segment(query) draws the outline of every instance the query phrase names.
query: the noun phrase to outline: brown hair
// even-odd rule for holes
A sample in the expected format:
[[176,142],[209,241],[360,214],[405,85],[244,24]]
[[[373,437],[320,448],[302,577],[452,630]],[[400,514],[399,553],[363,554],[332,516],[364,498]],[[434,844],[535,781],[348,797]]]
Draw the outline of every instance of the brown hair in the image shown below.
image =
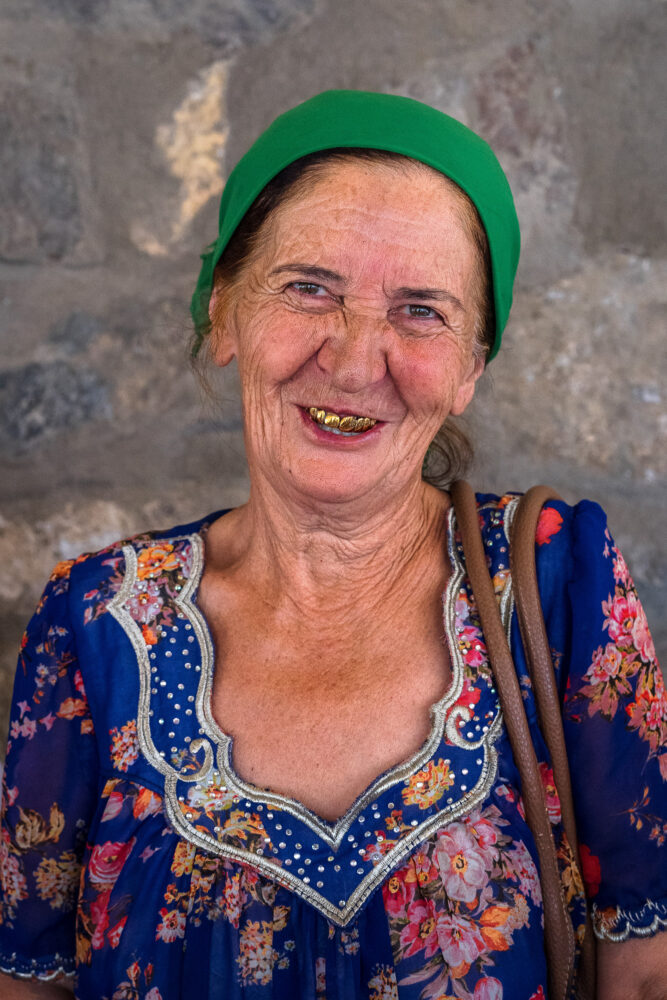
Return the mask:
[[[389,165],[400,169],[410,165],[432,169],[418,161],[394,152],[354,147],[348,148],[341,147],[312,153],[291,163],[275,176],[260,193],[246,213],[229,242],[214,272],[213,288],[230,292],[249,261],[261,245],[262,237],[266,232],[265,224],[280,205],[306,185],[318,169],[332,163],[352,160]],[[477,250],[479,299],[474,331],[473,352],[477,357],[485,357],[493,345],[495,333],[495,314],[492,290],[491,261],[487,236],[476,208],[468,196],[452,181],[443,175],[443,180],[460,192],[463,209],[463,221]],[[422,472],[425,481],[444,490],[452,481],[464,475],[473,458],[473,448],[468,436],[454,418],[449,417],[439,430],[428,449]],[[228,295],[219,295],[214,310],[212,336],[218,319],[222,319]],[[194,363],[201,376],[207,352],[205,347]]]

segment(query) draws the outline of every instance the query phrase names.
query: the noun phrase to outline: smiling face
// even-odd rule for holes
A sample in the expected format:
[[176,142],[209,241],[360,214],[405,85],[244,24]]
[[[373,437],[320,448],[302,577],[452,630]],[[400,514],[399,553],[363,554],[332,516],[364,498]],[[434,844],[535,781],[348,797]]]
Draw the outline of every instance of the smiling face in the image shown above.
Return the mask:
[[264,484],[300,502],[395,500],[421,482],[421,466],[428,446],[448,414],[460,414],[471,399],[484,362],[473,354],[474,333],[481,293],[478,254],[471,232],[464,194],[434,170],[408,161],[398,166],[350,160],[322,167],[272,214],[261,232],[258,247],[232,287],[212,300],[214,359],[222,366],[237,358],[241,382],[248,463],[253,486]]

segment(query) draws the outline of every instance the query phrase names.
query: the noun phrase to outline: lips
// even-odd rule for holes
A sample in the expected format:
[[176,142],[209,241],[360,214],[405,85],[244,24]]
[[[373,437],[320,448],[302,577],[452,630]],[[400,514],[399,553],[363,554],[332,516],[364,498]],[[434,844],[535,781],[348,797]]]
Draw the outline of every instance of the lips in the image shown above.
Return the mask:
[[346,434],[361,434],[371,429],[376,424],[378,420],[365,416],[359,416],[348,414],[342,415],[330,410],[326,410],[312,405],[306,411],[310,416],[312,420],[326,430]]

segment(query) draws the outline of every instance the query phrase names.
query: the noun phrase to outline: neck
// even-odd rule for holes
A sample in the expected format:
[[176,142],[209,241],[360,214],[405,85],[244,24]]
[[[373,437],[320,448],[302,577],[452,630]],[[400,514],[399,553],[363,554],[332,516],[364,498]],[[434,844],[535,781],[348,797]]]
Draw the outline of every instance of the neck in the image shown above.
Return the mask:
[[287,502],[268,484],[253,485],[248,503],[237,510],[234,531],[235,544],[231,561],[225,560],[230,571],[253,581],[253,586],[271,598],[269,602],[276,611],[291,608],[300,615],[312,611],[321,617],[323,608],[337,618],[337,609],[349,616],[356,605],[367,617],[372,608],[398,592],[408,592],[412,582],[419,579],[429,559],[444,560],[447,496],[419,480],[391,503],[377,504],[375,508],[364,499],[352,503],[298,504]]

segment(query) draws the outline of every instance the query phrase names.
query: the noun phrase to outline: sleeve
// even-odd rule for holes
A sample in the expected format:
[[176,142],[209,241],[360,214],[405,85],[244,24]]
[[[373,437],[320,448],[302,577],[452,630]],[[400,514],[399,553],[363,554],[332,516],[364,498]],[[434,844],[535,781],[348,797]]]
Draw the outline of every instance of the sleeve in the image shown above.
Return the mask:
[[15,680],[3,784],[0,838],[0,970],[17,976],[48,979],[75,971],[75,921],[81,859],[96,798],[98,765],[92,721],[77,660],[68,599],[70,562],[56,567],[23,638]]
[[607,528],[605,514],[597,504],[584,500],[572,509],[563,504],[549,504],[542,513],[536,541],[539,584],[563,702],[563,720],[571,772],[584,881],[592,909],[594,927],[598,938],[619,941],[631,935],[646,936],[667,926],[667,871],[665,844],[667,833],[667,705],[664,684],[644,612],[626,564]]

